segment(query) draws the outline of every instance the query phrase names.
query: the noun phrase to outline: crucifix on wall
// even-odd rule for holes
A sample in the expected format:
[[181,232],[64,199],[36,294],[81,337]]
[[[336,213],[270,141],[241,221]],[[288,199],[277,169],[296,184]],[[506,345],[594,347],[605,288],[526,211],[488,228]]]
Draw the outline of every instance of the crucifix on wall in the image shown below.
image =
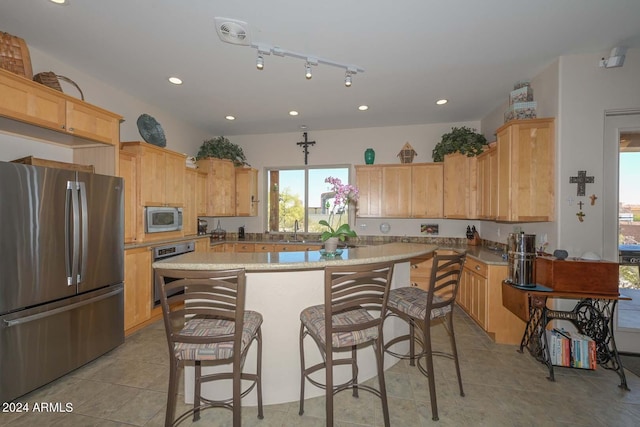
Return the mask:
[[304,164],[307,165],[308,163],[308,156],[309,154],[308,147],[311,146],[315,145],[316,141],[308,141],[308,137],[307,132],[303,132],[304,141],[298,142],[297,143],[298,146],[302,146],[303,147],[304,159]]
[[594,176],[587,176],[587,171],[578,171],[578,175],[570,178],[570,183],[574,183],[577,184],[577,196],[585,196],[586,192],[586,183],[594,183]]

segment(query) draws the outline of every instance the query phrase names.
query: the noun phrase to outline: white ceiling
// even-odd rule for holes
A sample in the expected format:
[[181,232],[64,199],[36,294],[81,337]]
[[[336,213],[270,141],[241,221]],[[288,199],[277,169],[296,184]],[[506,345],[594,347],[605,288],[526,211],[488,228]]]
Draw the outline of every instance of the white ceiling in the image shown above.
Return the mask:
[[[0,5],[0,30],[24,38],[28,45],[195,125],[214,135],[229,135],[299,131],[302,124],[313,130],[453,122],[479,120],[506,100],[515,82],[531,78],[559,56],[574,53],[608,54],[613,46],[640,47],[640,0],[326,0],[319,1],[263,0],[68,0],[68,6],[58,6],[46,0],[1,0]],[[304,60],[266,55],[264,71],[255,69],[256,49],[222,43],[215,32],[214,17],[228,17],[249,23],[252,43],[263,43],[364,68],[365,72],[354,75],[352,88],[344,87],[344,70],[326,65],[313,66],[313,79],[304,79]],[[168,83],[166,79],[173,74],[185,80],[179,88]],[[434,105],[438,98],[450,99],[444,107]],[[371,106],[367,113],[356,110],[361,103]],[[293,108],[301,113],[295,119],[287,114]],[[227,113],[238,117],[233,123],[224,119]]]

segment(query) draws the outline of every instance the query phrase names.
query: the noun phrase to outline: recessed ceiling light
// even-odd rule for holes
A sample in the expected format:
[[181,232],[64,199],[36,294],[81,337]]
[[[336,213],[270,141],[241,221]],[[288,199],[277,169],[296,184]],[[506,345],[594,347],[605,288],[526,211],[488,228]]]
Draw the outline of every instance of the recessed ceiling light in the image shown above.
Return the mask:
[[365,111],[369,109],[370,108],[366,105],[361,105],[357,108],[361,111]]
[[436,101],[436,104],[439,105],[443,105],[447,103],[449,101],[446,99],[440,99]]
[[298,111],[292,110],[290,112],[289,110],[289,115],[292,116],[297,116],[299,114]]
[[62,5],[67,3],[66,0],[49,0],[52,2],[56,4]]
[[301,125],[299,126],[301,130],[307,130],[308,126],[307,128],[307,125]]
[[232,121],[236,119],[235,116],[229,115],[225,116],[225,117],[227,120]]
[[169,82],[176,85],[181,85],[183,82],[180,78],[171,76],[173,77],[171,77],[168,78]]

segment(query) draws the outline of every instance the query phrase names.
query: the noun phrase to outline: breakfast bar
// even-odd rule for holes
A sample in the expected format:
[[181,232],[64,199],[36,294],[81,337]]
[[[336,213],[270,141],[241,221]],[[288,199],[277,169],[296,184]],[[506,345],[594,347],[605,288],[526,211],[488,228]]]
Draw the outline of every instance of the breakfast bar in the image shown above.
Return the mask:
[[[204,252],[193,252],[154,263],[152,267],[191,270],[218,270],[244,268],[247,274],[247,287],[246,308],[260,312],[263,316],[263,396],[265,405],[297,401],[300,391],[298,338],[300,325],[299,314],[305,307],[324,303],[324,267],[330,265],[357,265],[393,261],[395,265],[392,287],[408,286],[409,282],[409,260],[431,254],[438,248],[434,245],[411,243],[390,243],[386,244],[344,249],[340,256],[328,257],[317,251],[234,253]],[[372,348],[368,347],[359,350],[359,378],[363,381],[376,376],[375,359]],[[384,325],[385,341],[407,332],[402,323],[393,318]],[[193,368],[187,367],[185,371],[185,401],[190,404],[193,400]],[[305,350],[311,364],[320,362],[320,355],[316,349],[310,347]],[[325,391],[315,388],[308,388],[307,397],[321,396]],[[255,392],[243,399],[243,404],[256,405]],[[203,386],[203,396],[216,398],[216,391]],[[245,366],[254,366],[255,354],[250,351]],[[393,365],[398,359],[390,357],[385,360],[385,368]],[[346,377],[350,372],[341,372],[336,368],[336,381],[340,380],[343,373]]]

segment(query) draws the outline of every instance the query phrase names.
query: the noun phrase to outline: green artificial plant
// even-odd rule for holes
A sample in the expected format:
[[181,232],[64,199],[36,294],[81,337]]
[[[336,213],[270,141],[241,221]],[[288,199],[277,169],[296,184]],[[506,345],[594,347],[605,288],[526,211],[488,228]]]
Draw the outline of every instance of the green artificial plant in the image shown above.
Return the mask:
[[434,162],[442,162],[445,155],[458,152],[470,157],[476,156],[482,153],[487,142],[485,137],[481,134],[470,128],[464,126],[460,127],[453,127],[451,132],[442,135],[442,140],[434,147],[432,154]]
[[223,136],[219,136],[209,140],[205,140],[201,146],[196,156],[198,160],[211,157],[216,158],[232,160],[236,166],[241,166],[247,164],[245,155],[241,147],[236,144],[230,142],[229,139]]

